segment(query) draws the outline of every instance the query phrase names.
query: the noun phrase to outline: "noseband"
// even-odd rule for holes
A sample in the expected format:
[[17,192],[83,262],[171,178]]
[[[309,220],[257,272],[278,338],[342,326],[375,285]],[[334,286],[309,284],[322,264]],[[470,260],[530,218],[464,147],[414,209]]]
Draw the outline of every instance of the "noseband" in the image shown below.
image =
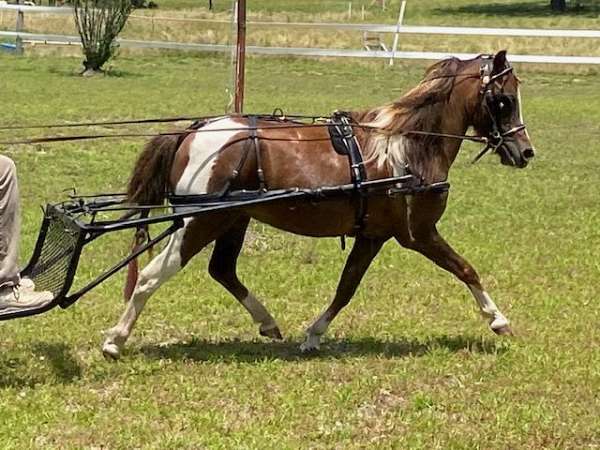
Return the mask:
[[481,86],[480,94],[482,95],[482,104],[487,113],[492,125],[490,131],[486,137],[486,145],[478,155],[474,159],[471,163],[475,163],[490,151],[495,152],[504,144],[505,138],[513,135],[525,129],[526,125],[522,123],[505,131],[502,130],[501,126],[498,122],[497,117],[493,110],[492,105],[495,96],[494,87],[498,88],[503,92],[505,81],[504,76],[513,72],[513,66],[508,66],[497,74],[491,75],[493,71],[493,62],[491,59],[481,66],[480,72]]

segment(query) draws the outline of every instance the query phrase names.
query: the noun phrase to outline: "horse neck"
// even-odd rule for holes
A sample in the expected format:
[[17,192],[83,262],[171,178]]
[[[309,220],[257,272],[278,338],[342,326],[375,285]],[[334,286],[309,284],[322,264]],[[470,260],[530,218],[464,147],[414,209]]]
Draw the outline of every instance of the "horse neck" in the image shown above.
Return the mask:
[[[434,105],[427,106],[427,111],[419,110],[412,113],[406,113],[405,123],[399,132],[388,136],[371,132],[365,134],[363,147],[367,159],[377,158],[387,164],[391,173],[398,174],[401,170],[401,166],[406,165],[412,173],[421,177],[425,182],[430,183],[447,180],[450,169],[457,155],[463,140],[454,138],[444,138],[433,135],[404,134],[403,131],[416,131],[464,136],[470,124],[469,104],[472,100],[467,97],[452,94],[448,101],[439,102]],[[355,113],[358,122],[368,122],[374,118],[369,116],[370,112]]]
[[[472,99],[462,95],[452,95],[449,102],[444,106],[443,119],[441,127],[441,133],[463,136],[465,135],[472,121],[472,112],[470,112]],[[458,138],[443,138],[439,140],[440,151],[440,155],[443,155],[443,166],[447,177],[447,175],[459,152],[463,140]]]

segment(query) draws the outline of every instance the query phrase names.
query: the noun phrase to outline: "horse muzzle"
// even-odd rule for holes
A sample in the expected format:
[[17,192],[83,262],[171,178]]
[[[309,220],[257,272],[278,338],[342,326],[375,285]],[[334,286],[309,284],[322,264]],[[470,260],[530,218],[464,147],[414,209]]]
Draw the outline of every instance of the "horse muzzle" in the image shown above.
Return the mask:
[[501,164],[518,168],[525,168],[531,159],[535,156],[535,152],[533,148],[528,146],[524,148],[519,147],[516,141],[510,140],[506,140],[496,149],[496,153],[500,156]]

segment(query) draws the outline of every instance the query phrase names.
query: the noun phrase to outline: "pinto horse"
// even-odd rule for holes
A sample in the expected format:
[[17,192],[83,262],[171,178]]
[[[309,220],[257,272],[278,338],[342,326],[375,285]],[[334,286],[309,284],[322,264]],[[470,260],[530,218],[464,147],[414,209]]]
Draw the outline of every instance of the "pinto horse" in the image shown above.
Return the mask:
[[[348,304],[371,262],[388,239],[395,238],[403,247],[419,252],[466,284],[493,331],[500,335],[512,333],[509,323],[484,288],[475,269],[440,236],[435,226],[446,208],[447,193],[425,192],[397,197],[379,196],[368,199],[368,209],[360,228],[356,226],[356,202],[342,196],[313,202],[286,200],[221,211],[186,219],[183,227],[174,233],[165,247],[141,272],[118,324],[108,331],[103,347],[104,356],[117,358],[148,298],[166,281],[176,274],[199,252],[211,242],[215,243],[209,266],[209,274],[227,289],[246,309],[257,324],[261,335],[281,339],[281,334],[275,320],[264,305],[245,287],[236,275],[236,263],[251,218],[293,233],[317,237],[355,236],[354,244],[345,265],[332,303],[309,328],[301,350],[318,350],[321,337],[342,308]],[[472,127],[500,157],[502,164],[523,168],[535,154],[522,119],[519,82],[503,51],[495,55],[483,55],[470,60],[447,59],[430,66],[420,84],[395,102],[366,111],[350,113],[364,158],[364,166],[368,179],[378,179],[405,174],[407,168],[427,184],[446,180],[468,128]],[[169,191],[179,196],[221,192],[226,188],[256,189],[262,184],[269,189],[310,188],[348,184],[351,179],[348,158],[335,152],[326,127],[277,125],[260,119],[255,123],[246,117],[228,116],[208,122],[199,133],[190,132],[182,139],[176,136],[158,136],[148,143],[137,161],[128,189],[129,202],[140,205],[163,204]],[[248,157],[250,140],[256,145]]]

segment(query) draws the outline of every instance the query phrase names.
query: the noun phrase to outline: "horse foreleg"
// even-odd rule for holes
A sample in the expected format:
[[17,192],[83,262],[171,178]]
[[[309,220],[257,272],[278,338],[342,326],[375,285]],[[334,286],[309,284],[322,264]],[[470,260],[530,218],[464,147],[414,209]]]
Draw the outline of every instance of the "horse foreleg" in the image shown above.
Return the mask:
[[508,319],[502,314],[489,295],[482,286],[479,276],[476,271],[463,257],[456,253],[448,243],[440,236],[435,227],[433,227],[420,232],[414,233],[413,240],[409,245],[402,244],[417,251],[422,254],[442,268],[450,272],[467,285],[476,300],[482,315],[488,319],[490,328],[497,334],[512,334]]
[[255,323],[259,324],[259,334],[274,339],[283,339],[280,331],[273,317],[265,307],[238,279],[236,271],[237,260],[241,250],[249,220],[246,216],[236,222],[228,231],[216,240],[214,249],[209,266],[209,272],[211,276],[228,290],[247,310]]
[[151,261],[141,272],[134,291],[118,323],[106,333],[106,338],[102,350],[105,357],[116,359],[120,356],[120,351],[130,334],[149,297],[165,282],[182,268],[180,251],[185,230],[183,227],[172,235],[165,249]]
[[325,312],[306,330],[307,336],[305,341],[300,348],[303,352],[315,350],[319,348],[321,336],[325,333],[329,325],[337,315],[350,301],[370,264],[381,248],[385,241],[384,239],[369,239],[362,237],[357,237],[354,244],[351,252],[347,260],[338,285],[335,296],[332,302]]

